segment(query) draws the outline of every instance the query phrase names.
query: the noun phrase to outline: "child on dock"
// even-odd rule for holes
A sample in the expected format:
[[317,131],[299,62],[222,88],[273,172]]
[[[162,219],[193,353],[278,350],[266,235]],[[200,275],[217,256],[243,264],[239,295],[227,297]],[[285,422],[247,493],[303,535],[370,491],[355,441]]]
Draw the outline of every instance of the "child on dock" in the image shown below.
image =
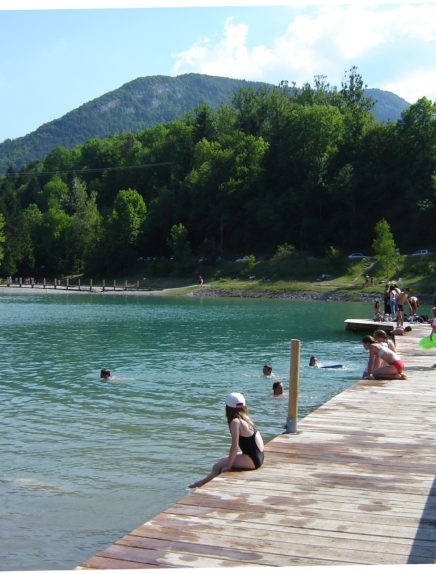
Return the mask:
[[[222,472],[233,470],[254,470],[258,468],[263,464],[264,456],[264,444],[260,433],[255,426],[247,411],[245,399],[241,393],[233,392],[226,397],[226,416],[231,436],[231,444],[228,456],[219,460],[214,464],[210,473],[204,478],[190,484],[188,488],[193,488],[202,486],[217,476]],[[238,445],[242,452],[238,454]]]

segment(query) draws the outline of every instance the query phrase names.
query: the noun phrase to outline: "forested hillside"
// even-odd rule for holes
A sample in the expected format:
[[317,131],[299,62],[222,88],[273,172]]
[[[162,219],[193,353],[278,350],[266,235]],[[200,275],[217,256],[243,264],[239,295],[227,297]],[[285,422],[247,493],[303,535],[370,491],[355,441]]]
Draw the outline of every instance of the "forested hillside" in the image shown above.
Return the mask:
[[268,257],[283,251],[295,250],[314,255],[371,249],[374,225],[383,218],[389,223],[400,250],[428,247],[434,218],[435,176],[436,104],[424,98],[404,111],[398,122],[383,125],[374,120],[371,101],[365,97],[362,78],[353,68],[339,91],[320,80],[297,91],[285,83],[277,87],[244,88],[236,93],[231,102],[216,109],[203,104],[179,119],[132,134],[115,135],[106,139],[94,138],[69,150],[59,146],[42,161],[0,178],[0,258],[2,275],[59,276],[74,273],[99,273],[114,276],[128,272],[139,258],[172,258],[180,273],[192,270],[198,257],[232,257],[251,254]]
[[[198,74],[185,74],[177,77],[159,76],[151,76],[137,79],[124,85],[117,89],[81,106],[58,119],[43,125],[33,132],[20,138],[6,141],[0,144],[0,174],[4,174],[8,168],[18,169],[33,161],[41,160],[57,146],[62,146],[69,149],[92,138],[103,138],[114,134],[133,133],[163,123],[181,118],[189,111],[202,104],[215,108],[228,101],[241,88],[250,86],[254,89],[267,84]],[[392,93],[375,89],[367,89],[364,94],[375,102],[373,112],[377,121],[384,122],[397,120],[409,103]]]

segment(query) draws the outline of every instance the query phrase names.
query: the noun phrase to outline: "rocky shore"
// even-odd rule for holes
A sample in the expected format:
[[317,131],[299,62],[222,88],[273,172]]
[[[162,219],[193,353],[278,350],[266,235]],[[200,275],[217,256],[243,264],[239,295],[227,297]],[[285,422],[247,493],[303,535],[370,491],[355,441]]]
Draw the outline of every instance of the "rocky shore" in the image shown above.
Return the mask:
[[[340,289],[328,291],[304,290],[273,290],[226,288],[213,288],[206,285],[202,286],[194,285],[190,287],[161,289],[137,289],[133,287],[126,289],[119,287],[115,289],[111,287],[104,288],[97,286],[82,286],[80,290],[76,287],[59,286],[55,288],[52,284],[45,287],[41,285],[24,285],[20,286],[14,285],[0,285],[0,294],[19,295],[47,295],[51,294],[64,295],[121,295],[128,296],[181,295],[197,297],[202,297],[254,299],[267,299],[286,300],[300,302],[314,301],[333,302],[361,302],[372,304],[377,296],[382,297],[375,292],[355,291],[350,292]],[[432,296],[428,294],[416,294],[420,301],[421,305],[432,305]]]
[[372,302],[376,296],[374,293],[370,293],[358,292],[348,293],[344,291],[337,290],[322,292],[311,290],[304,291],[302,290],[285,290],[281,291],[273,290],[239,289],[215,289],[207,288],[197,289],[190,293],[194,296],[219,297],[244,298],[271,299],[275,299],[295,301],[319,301],[342,302],[353,301]]
[[[373,292],[355,291],[350,292],[342,290],[321,291],[309,290],[272,290],[240,289],[235,288],[225,289],[211,288],[205,287],[195,289],[189,293],[193,296],[218,297],[241,298],[274,299],[305,302],[310,301],[339,302],[361,302],[373,304],[375,298],[382,298],[382,288],[379,294]],[[429,294],[421,294],[417,293],[416,295],[420,301],[421,305],[432,305],[432,296]]]

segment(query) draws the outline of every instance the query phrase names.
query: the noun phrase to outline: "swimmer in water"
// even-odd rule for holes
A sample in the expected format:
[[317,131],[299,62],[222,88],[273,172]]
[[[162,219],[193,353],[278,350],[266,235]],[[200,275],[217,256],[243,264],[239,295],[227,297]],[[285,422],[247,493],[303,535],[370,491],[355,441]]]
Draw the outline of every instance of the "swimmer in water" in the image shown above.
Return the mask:
[[112,380],[113,378],[111,375],[110,370],[106,368],[102,369],[101,368],[100,377],[101,379],[108,380]]
[[272,393],[269,398],[287,398],[287,396],[284,392],[284,387],[282,382],[280,381],[275,381],[272,386]]
[[311,356],[309,361],[309,365],[310,367],[319,368],[325,368],[323,369],[330,368],[342,368],[342,364],[336,364],[326,365],[318,363],[317,357],[315,356]]

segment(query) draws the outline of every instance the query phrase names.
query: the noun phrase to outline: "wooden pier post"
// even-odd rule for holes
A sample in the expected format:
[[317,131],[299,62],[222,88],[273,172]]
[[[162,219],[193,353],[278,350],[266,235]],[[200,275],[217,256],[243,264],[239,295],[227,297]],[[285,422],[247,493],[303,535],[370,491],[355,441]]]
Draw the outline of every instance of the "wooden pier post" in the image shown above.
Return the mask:
[[290,371],[288,414],[286,425],[286,433],[297,433],[298,405],[299,376],[300,360],[300,340],[292,339],[291,344]]

